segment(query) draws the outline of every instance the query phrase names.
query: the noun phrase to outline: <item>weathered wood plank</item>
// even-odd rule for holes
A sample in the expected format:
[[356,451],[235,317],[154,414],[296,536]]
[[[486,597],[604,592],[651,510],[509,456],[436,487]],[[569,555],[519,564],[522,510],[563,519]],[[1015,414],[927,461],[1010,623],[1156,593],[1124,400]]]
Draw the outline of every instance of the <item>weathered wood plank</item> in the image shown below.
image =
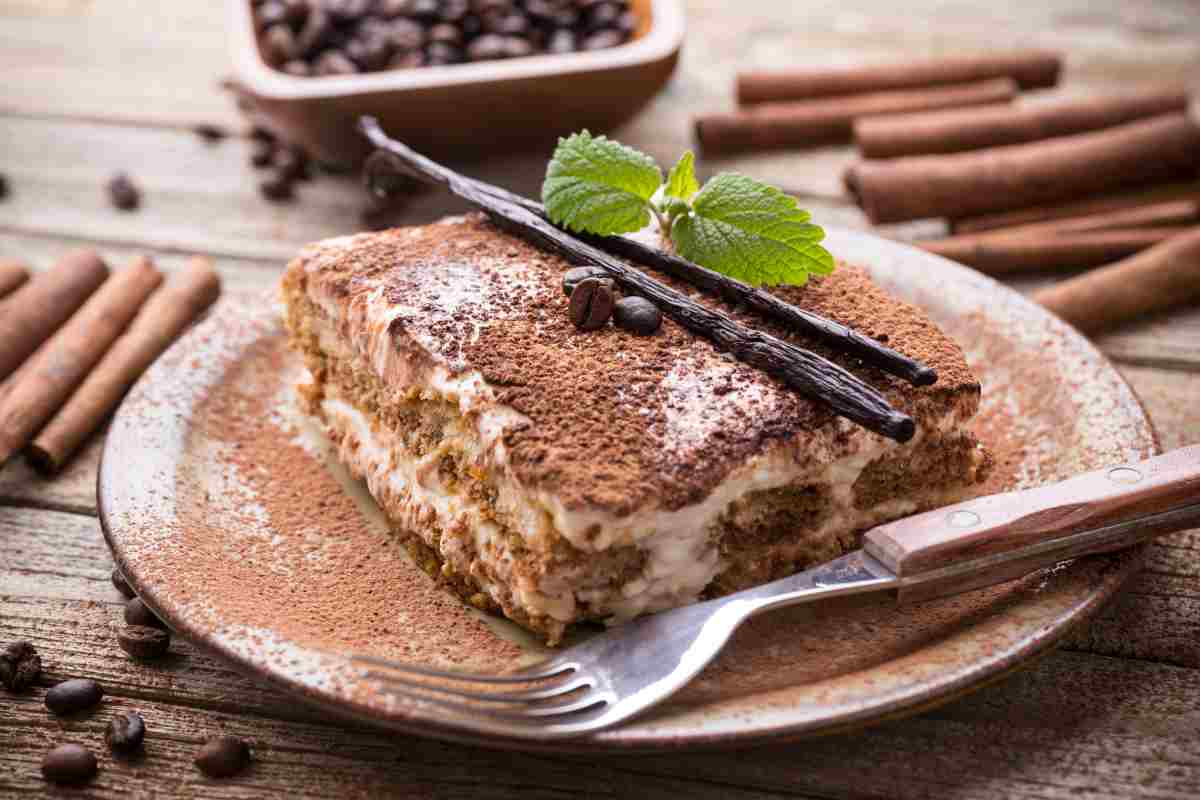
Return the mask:
[[[735,14],[723,0],[688,1],[689,39],[672,85],[637,119],[618,135],[668,162],[693,143],[689,120],[697,113],[732,106],[732,77],[739,67],[846,63],[1036,44],[1070,52],[1065,91],[1083,91],[1186,74],[1200,65],[1199,26],[1186,4],[1177,1],[1098,8],[1087,0],[1024,1],[995,8],[958,5],[940,0],[915,0],[900,15],[872,0],[864,0],[803,8],[763,1],[739,4]],[[93,4],[11,0],[0,7],[0,113],[178,125],[206,121],[239,126],[232,101],[216,88],[218,78],[228,72],[225,3],[189,4],[187,8],[122,0]],[[840,173],[854,156],[846,147],[702,161],[703,173],[734,168],[809,193],[841,198]],[[133,75],[155,76],[153,81],[130,80]]]
[[[197,681],[191,669],[179,672],[177,682],[150,688],[134,688],[101,674],[109,694],[99,710],[78,720],[49,718],[40,702],[44,686],[22,696],[0,695],[0,788],[37,789],[36,764],[46,749],[61,741],[80,741],[104,754],[101,735],[108,718],[119,710],[136,709],[145,715],[150,732],[145,759],[127,766],[102,755],[103,772],[93,788],[99,797],[124,789],[136,792],[153,785],[179,785],[186,796],[274,796],[292,788],[306,796],[421,792],[418,796],[559,797],[571,792],[589,797],[668,797],[680,792],[689,797],[984,797],[1057,798],[1072,796],[1187,798],[1200,786],[1200,671],[1081,654],[1055,653],[1009,680],[917,718],[857,733],[740,752],[735,757],[689,754],[588,758],[576,756],[522,756],[326,724],[288,712],[285,718],[237,713],[237,703],[222,703],[218,711],[181,694],[182,684]],[[256,767],[238,780],[216,783],[201,780],[188,761],[199,741],[216,730],[249,738],[256,751]],[[37,643],[52,664],[61,658],[62,639]],[[242,700],[241,686],[232,685],[223,699]],[[145,682],[158,667],[147,666],[135,677]],[[43,685],[65,676],[91,672],[52,673]],[[288,700],[279,697],[278,710],[285,711]]]
[[120,120],[142,124],[187,125],[206,122],[238,126],[242,123],[231,99],[217,85],[231,69],[226,43],[226,2],[174,4],[147,3],[136,0],[106,0],[92,3],[75,0],[6,0],[0,4],[0,113]]
[[[799,791],[766,792],[668,776],[643,775],[600,760],[582,767],[573,761],[472,748],[373,731],[342,729],[310,722],[288,722],[188,708],[143,699],[109,695],[95,711],[78,719],[52,718],[41,704],[41,689],[20,697],[0,700],[7,714],[0,724],[0,791],[40,792],[45,786],[37,769],[44,752],[59,742],[74,741],[89,747],[101,762],[100,774],[80,795],[90,797],[138,797],[171,786],[171,797],[236,798],[283,797],[367,797],[510,798],[517,795],[536,800],[568,800],[573,797],[618,798],[638,795],[757,800],[772,797],[803,797]],[[207,780],[192,764],[193,755],[207,736],[218,733],[239,736],[251,742],[255,760],[248,772],[228,780]],[[142,757],[126,761],[110,756],[102,738],[106,724],[115,713],[134,709],[145,717],[148,733]]]

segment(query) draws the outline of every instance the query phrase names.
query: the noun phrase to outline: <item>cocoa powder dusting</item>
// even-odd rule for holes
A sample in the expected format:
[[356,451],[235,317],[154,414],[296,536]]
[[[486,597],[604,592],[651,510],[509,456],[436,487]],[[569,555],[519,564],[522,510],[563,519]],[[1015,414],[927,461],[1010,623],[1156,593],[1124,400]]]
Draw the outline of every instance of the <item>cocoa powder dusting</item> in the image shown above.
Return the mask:
[[[561,283],[569,263],[492,227],[479,215],[430,225],[329,240],[307,247],[289,269],[305,272],[310,299],[329,298],[344,308],[382,288],[390,308],[409,308],[390,325],[391,345],[410,359],[421,349],[453,371],[478,370],[497,391],[497,401],[516,409],[533,422],[505,435],[511,469],[523,484],[556,494],[568,508],[601,508],[620,516],[651,505],[673,510],[698,502],[745,461],[786,442],[815,459],[831,459],[856,445],[846,436],[847,422],[666,319],[656,335],[643,337],[610,325],[585,334],[571,324]],[[702,294],[683,282],[655,273],[655,278],[754,327],[819,352],[880,389],[891,402],[914,417],[919,426],[935,424],[955,407],[972,412],[979,399],[979,385],[957,344],[919,309],[886,293],[859,267],[843,264],[832,275],[800,287],[781,287],[771,290],[789,302],[852,327],[928,364],[940,374],[936,385],[918,388],[791,332],[786,327]],[[352,341],[365,338],[366,330],[339,330]],[[471,292],[456,289],[469,277]]]
[[[265,631],[255,644],[269,651],[280,640],[336,655],[373,654],[412,662],[458,665],[497,670],[513,665],[523,654],[517,645],[502,638],[410,561],[396,537],[372,524],[332,473],[272,416],[276,414],[291,362],[283,335],[260,338],[195,412],[193,436],[222,443],[215,462],[230,475],[228,497],[218,497],[186,472],[177,477],[177,490],[184,495],[205,492],[207,502],[181,501],[179,527],[170,540],[175,553],[141,561],[138,567],[155,573],[150,577],[187,601],[220,596],[220,627],[238,626]],[[218,571],[196,571],[197,562],[222,566]],[[214,503],[226,505],[218,515],[210,513]],[[249,489],[236,491],[235,482]]]

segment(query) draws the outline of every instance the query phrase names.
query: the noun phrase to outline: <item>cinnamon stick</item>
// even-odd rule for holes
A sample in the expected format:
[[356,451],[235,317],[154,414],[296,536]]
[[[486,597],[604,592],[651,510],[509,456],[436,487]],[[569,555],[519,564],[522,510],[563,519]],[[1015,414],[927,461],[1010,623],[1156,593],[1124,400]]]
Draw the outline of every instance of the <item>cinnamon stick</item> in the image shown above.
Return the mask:
[[863,117],[901,112],[1010,102],[1016,96],[1017,86],[1010,78],[999,78],[979,82],[851,95],[794,102],[762,104],[732,112],[704,115],[695,120],[695,135],[700,146],[706,154],[714,155],[751,150],[765,150],[850,141],[855,120]]
[[870,92],[925,87],[1009,77],[1022,89],[1044,88],[1056,85],[1061,69],[1061,58],[1055,52],[1023,50],[1010,52],[916,60],[899,63],[770,71],[748,71],[737,76],[737,96],[739,104],[748,104],[847,95]]
[[22,262],[6,259],[0,259],[0,298],[4,297],[23,285],[29,279],[29,270]]
[[1049,104],[927,111],[874,117],[855,121],[853,135],[855,143],[865,158],[892,158],[901,156],[958,152],[1002,145],[1028,142],[1104,128],[1156,115],[1187,110],[1188,94],[1178,87],[1068,100]]
[[27,459],[39,472],[50,473],[57,472],[78,448],[115,408],[128,390],[158,356],[162,354],[193,321],[215,302],[220,293],[220,280],[209,259],[195,256],[190,262],[185,272],[151,294],[125,333],[120,336],[62,408],[37,436],[27,450]]
[[978,232],[1027,224],[1078,217],[1172,200],[1200,199],[1200,181],[1185,181],[1150,186],[1116,193],[1097,195],[1073,202],[1053,205],[1035,206],[1027,208],[963,218],[951,221],[951,229],[955,234]]
[[874,224],[933,217],[961,217],[1071,199],[1125,186],[1194,175],[1200,167],[1200,127],[1184,113],[1175,113],[1101,130],[1030,143],[991,148],[974,152],[910,157],[884,161],[863,161],[851,167],[845,176],[848,189]]
[[41,347],[0,402],[0,468],[27,445],[37,431],[67,400],[133,318],[145,299],[162,282],[162,275],[146,257],[138,257],[131,266],[121,271],[105,283],[61,329]]
[[918,243],[922,249],[973,267],[984,273],[995,275],[1046,269],[1093,266],[1112,262],[1177,236],[1185,228],[1166,226],[1157,228],[1058,233],[1051,231],[1022,236],[1013,235],[968,241],[935,240]]
[[6,378],[57,329],[61,326],[108,277],[108,268],[94,250],[79,250],[69,253],[48,271],[40,273],[2,301],[0,308],[0,381]]
[[1084,332],[1095,333],[1127,320],[1200,300],[1200,227],[1189,231],[1124,260],[1035,292],[1032,298]]
[[[919,247],[968,264],[980,248],[986,250],[988,245],[1006,241],[1044,239],[1047,235],[1133,229],[1184,225],[1200,221],[1200,201],[1185,200],[1150,205],[1007,228],[914,242]],[[1093,250],[1099,258],[1101,250]]]

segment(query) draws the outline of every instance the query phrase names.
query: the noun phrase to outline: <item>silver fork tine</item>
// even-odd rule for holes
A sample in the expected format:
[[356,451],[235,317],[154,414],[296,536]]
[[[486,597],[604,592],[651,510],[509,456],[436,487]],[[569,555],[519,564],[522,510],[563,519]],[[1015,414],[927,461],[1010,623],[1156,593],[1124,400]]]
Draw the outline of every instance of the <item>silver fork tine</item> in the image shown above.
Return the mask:
[[524,683],[556,677],[578,669],[576,664],[555,659],[520,672],[501,675],[493,675],[450,671],[397,662],[372,656],[354,655],[350,660],[388,669],[391,672],[460,681],[464,683],[475,682],[483,684],[511,684]]
[[382,683],[426,691],[441,693],[449,696],[478,701],[521,703],[555,698],[592,686],[592,681],[582,676],[541,689],[520,690],[507,692],[477,692],[451,687],[431,684],[388,673],[370,670],[365,675]]
[[430,703],[445,709],[469,716],[483,715],[494,718],[512,721],[527,721],[531,722],[552,717],[558,717],[607,706],[611,701],[608,697],[599,695],[593,692],[587,692],[584,696],[573,701],[551,705],[522,708],[513,706],[497,707],[470,705],[439,696],[428,696],[398,689],[385,685],[380,688],[382,692],[404,699]]

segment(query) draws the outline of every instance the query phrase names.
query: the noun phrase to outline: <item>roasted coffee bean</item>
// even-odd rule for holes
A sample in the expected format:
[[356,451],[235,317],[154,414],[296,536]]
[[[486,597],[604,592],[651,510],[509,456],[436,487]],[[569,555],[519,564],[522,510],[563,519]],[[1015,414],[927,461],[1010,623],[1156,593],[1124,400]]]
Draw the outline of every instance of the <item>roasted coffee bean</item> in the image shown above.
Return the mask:
[[140,204],[140,192],[127,175],[120,173],[110,180],[107,187],[111,204],[119,210],[128,211],[137,209]]
[[394,21],[389,28],[388,41],[396,51],[408,51],[420,49],[426,42],[426,31],[423,26],[409,19],[402,18]]
[[143,743],[145,734],[145,725],[143,717],[137,712],[130,711],[117,714],[110,722],[105,732],[105,740],[110,749],[118,755],[128,755],[140,749]]
[[577,49],[578,45],[577,39],[575,35],[572,31],[565,29],[560,29],[555,31],[550,37],[546,45],[546,50],[551,53],[559,54],[573,52]]
[[494,14],[483,17],[483,26],[485,31],[508,36],[522,36],[527,34],[530,28],[529,21],[525,15],[518,13],[510,13],[506,14]]
[[281,147],[276,150],[273,163],[280,175],[295,181],[307,181],[312,178],[312,174],[309,159],[302,149],[294,147]]
[[281,0],[282,4],[285,8],[287,21],[296,26],[302,24],[309,14],[311,4],[311,0]]
[[610,281],[593,278],[588,278],[578,283],[570,295],[569,314],[574,325],[580,330],[589,331],[603,327],[611,317],[614,304],[614,293]]
[[623,298],[615,303],[613,310],[613,318],[615,325],[640,335],[650,335],[656,332],[661,325],[662,317],[660,310],[651,302],[642,297],[633,296]]
[[399,53],[390,60],[388,66],[391,69],[408,69],[425,66],[426,62],[425,54],[418,49],[417,51]]
[[265,60],[270,64],[275,66],[294,59],[300,54],[295,35],[286,24],[277,24],[267,29],[262,39],[262,53]]
[[40,657],[35,648],[28,641],[17,641],[7,646],[0,654],[0,683],[11,692],[22,692],[33,684],[41,673],[42,665]]
[[122,650],[134,658],[148,660],[160,658],[168,652],[171,640],[170,634],[162,629],[144,626],[131,625],[120,630],[117,635],[118,643]]
[[294,181],[278,174],[275,174],[259,183],[260,194],[266,199],[272,202],[286,202],[294,198]]
[[535,21],[542,24],[552,22],[556,13],[560,10],[559,4],[550,0],[526,0],[525,5],[525,12]]
[[272,131],[259,125],[253,125],[249,134],[252,139],[263,142],[274,143],[277,137]]
[[64,715],[88,709],[98,704],[103,696],[103,689],[99,683],[90,679],[72,679],[60,683],[47,690],[44,699],[45,706],[56,715]]
[[228,777],[239,773],[249,765],[251,756],[248,744],[239,738],[231,736],[219,736],[210,739],[205,743],[194,758],[195,765],[207,776],[217,778]]
[[165,625],[144,603],[141,599],[134,597],[126,603],[124,611],[124,619],[127,624],[161,628],[165,629]]
[[468,0],[442,0],[438,17],[442,22],[453,23],[461,22],[466,17],[470,10],[470,6]]
[[353,75],[358,73],[358,67],[345,53],[339,50],[330,50],[321,54],[314,65],[315,74],[323,76]]
[[118,569],[114,568],[111,573],[110,579],[114,587],[127,599],[134,597],[134,592]]
[[270,0],[261,5],[257,10],[255,15],[257,26],[260,31],[266,30],[273,26],[290,22],[290,12],[286,5],[278,0]]
[[319,6],[314,5],[310,9],[306,20],[297,37],[297,47],[300,54],[304,56],[314,56],[328,41],[333,30],[333,26],[328,14]]
[[570,297],[573,291],[578,284],[584,280],[593,279],[609,280],[606,271],[598,267],[583,266],[570,269],[563,274],[562,285],[565,296]]
[[47,781],[59,784],[81,784],[91,779],[97,773],[97,762],[93,754],[82,745],[70,743],[61,745],[48,752],[44,757],[41,766],[42,774]]
[[440,0],[408,0],[404,12],[405,16],[416,19],[432,23],[438,18],[440,11]]
[[224,129],[215,125],[202,123],[193,127],[193,131],[207,144],[216,144],[223,140],[227,135]]
[[250,160],[252,166],[260,168],[268,166],[273,162],[274,157],[277,147],[273,142],[263,141],[255,141],[251,147]]
[[463,59],[463,51],[459,48],[453,45],[441,42],[433,42],[426,47],[425,51],[427,63],[431,65],[443,65],[460,63]]
[[624,36],[618,31],[614,29],[602,29],[586,37],[581,44],[581,49],[587,51],[605,49],[619,45],[624,42]]
[[507,58],[515,58],[524,57],[532,54],[534,49],[530,41],[525,38],[514,36],[506,36],[504,42],[504,56]]
[[345,53],[352,60],[364,71],[374,71],[380,69],[386,65],[391,55],[392,47],[389,41],[382,37],[355,38],[345,45]]
[[462,31],[458,26],[446,23],[440,23],[431,27],[429,31],[428,37],[431,42],[440,42],[455,45],[461,45],[463,38]]
[[375,0],[324,0],[324,6],[335,22],[342,24],[359,21],[371,11]]
[[512,0],[471,0],[471,7],[474,12],[481,15],[486,15],[490,13],[503,12],[512,9],[513,5]]
[[623,9],[616,3],[609,2],[595,4],[589,9],[586,18],[586,27],[589,33],[602,28],[615,27]]
[[478,36],[468,45],[467,54],[471,60],[476,61],[499,59],[505,56],[506,49],[504,37],[491,33]]
[[300,77],[307,77],[312,74],[310,66],[308,63],[302,60],[297,59],[289,61],[281,66],[281,70],[288,74]]
[[408,0],[378,0],[375,11],[378,16],[385,19],[394,19],[403,15],[408,7]]

